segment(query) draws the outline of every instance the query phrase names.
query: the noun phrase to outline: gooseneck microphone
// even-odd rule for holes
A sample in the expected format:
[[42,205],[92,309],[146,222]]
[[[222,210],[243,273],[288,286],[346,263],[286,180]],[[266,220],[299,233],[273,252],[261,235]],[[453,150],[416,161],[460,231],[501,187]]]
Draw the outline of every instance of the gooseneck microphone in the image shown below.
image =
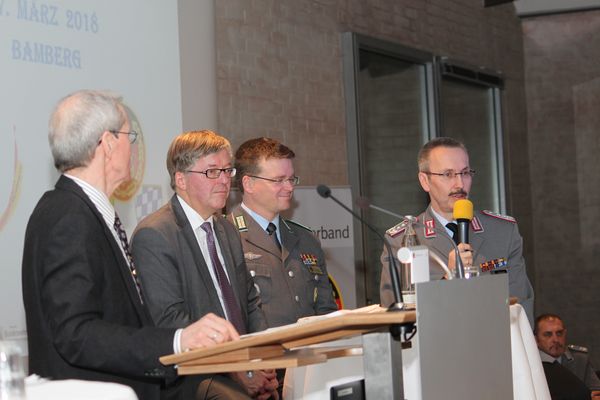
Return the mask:
[[453,218],[457,221],[458,229],[458,233],[459,243],[469,243],[469,226],[473,217],[473,204],[470,200],[464,199],[460,199],[455,202],[453,210]]
[[349,208],[334,196],[332,195],[331,190],[328,186],[322,184],[317,186],[317,191],[320,196],[324,198],[329,198],[331,199],[348,212],[370,230],[376,234],[383,242],[388,253],[388,259],[391,276],[393,294],[395,302],[388,308],[388,311],[400,311],[404,309],[404,305],[400,288],[401,287],[396,262],[396,258],[387,239],[374,227],[364,219]]
[[364,209],[370,208],[380,212],[397,218],[400,220],[408,219],[408,216],[406,216],[400,215],[391,211],[375,205],[370,202],[368,198],[364,197],[358,197],[356,200],[356,204],[357,204],[359,208]]
[[[449,237],[445,231],[443,232],[437,228],[427,227],[415,217],[411,216],[402,216],[398,214],[380,207],[371,204],[368,199],[362,197],[357,199],[357,204],[360,208],[365,209],[370,208],[398,218],[401,220],[410,220],[417,226],[432,229],[443,237],[449,240],[453,248],[455,256],[455,262],[458,278],[463,279],[464,277],[464,266],[457,246],[453,239]],[[452,274],[447,265],[435,252],[431,251],[429,256],[432,258],[442,267],[447,274],[449,279],[453,279]],[[472,211],[471,212],[471,220],[472,218]],[[472,203],[470,208],[472,209]],[[467,233],[468,231],[468,225],[467,227]]]

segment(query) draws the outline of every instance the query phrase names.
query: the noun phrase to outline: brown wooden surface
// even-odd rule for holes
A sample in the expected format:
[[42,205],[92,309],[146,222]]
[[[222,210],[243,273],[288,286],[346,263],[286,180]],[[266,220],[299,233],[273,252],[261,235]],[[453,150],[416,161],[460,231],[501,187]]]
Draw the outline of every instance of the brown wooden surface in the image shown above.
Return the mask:
[[306,352],[299,350],[289,352],[286,355],[258,361],[242,361],[230,363],[221,363],[205,365],[178,366],[178,375],[188,375],[212,373],[222,373],[240,371],[245,371],[269,369],[288,368],[327,362],[327,353]]
[[[325,334],[338,331],[347,331],[349,336],[351,336],[393,324],[415,322],[416,318],[416,311],[404,311],[400,312],[355,313],[311,320],[245,336],[238,340],[217,345],[212,347],[197,349],[183,353],[164,356],[159,359],[165,365],[179,364],[206,357],[219,355],[241,349],[259,346],[294,343],[306,338],[320,336],[321,341],[333,340],[327,338],[333,336]],[[246,370],[247,365],[243,368],[235,370]],[[292,362],[304,362],[298,360]]]
[[336,331],[328,332],[311,336],[305,337],[298,339],[282,343],[282,346],[288,350],[304,346],[307,346],[324,342],[337,340],[342,338],[351,337],[365,333],[371,331],[372,329],[361,327],[363,328],[349,329],[341,329]]
[[361,356],[363,353],[363,348],[359,345],[354,346],[329,346],[323,347],[313,348],[313,351],[318,354],[325,354],[328,360],[336,358],[354,356]]
[[195,359],[179,364],[180,366],[198,365],[220,363],[224,363],[253,360],[257,359],[270,358],[282,356],[285,354],[285,349],[280,345],[271,345],[269,346],[259,346],[240,349],[212,356]]

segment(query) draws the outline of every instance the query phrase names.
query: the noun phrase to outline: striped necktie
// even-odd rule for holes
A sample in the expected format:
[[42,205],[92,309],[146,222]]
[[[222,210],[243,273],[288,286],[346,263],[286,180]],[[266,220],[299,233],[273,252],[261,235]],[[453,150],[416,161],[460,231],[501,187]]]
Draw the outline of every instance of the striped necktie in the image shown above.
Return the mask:
[[143,303],[142,292],[141,285],[137,276],[137,272],[132,258],[130,250],[126,233],[119,218],[117,213],[115,213],[115,220],[113,226],[119,238],[126,257],[131,274],[141,302]]

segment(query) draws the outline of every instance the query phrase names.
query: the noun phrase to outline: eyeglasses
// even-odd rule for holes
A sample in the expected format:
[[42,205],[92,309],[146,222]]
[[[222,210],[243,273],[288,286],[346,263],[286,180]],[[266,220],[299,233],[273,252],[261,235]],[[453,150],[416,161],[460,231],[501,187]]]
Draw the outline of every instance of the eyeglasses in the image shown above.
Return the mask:
[[136,141],[138,134],[138,132],[134,131],[125,132],[121,131],[114,130],[110,130],[109,132],[114,134],[117,139],[119,134],[124,134],[128,135],[129,142],[132,144]]
[[221,175],[221,173],[225,173],[226,176],[230,178],[235,176],[236,174],[236,168],[231,167],[229,168],[222,168],[224,169],[214,168],[208,169],[204,171],[199,171],[189,170],[184,172],[191,173],[195,173],[202,174],[206,175],[207,178],[212,179],[218,179]]
[[264,180],[267,181],[274,183],[279,186],[283,186],[285,183],[289,183],[291,186],[295,186],[299,184],[300,182],[300,177],[296,176],[289,178],[284,178],[274,179],[268,178],[252,175],[246,175],[253,178]]
[[471,169],[459,172],[455,172],[451,170],[450,171],[446,171],[442,173],[437,173],[426,171],[421,171],[427,175],[439,176],[448,181],[453,180],[458,176],[459,176],[463,179],[471,178],[475,175],[476,171],[472,169]]

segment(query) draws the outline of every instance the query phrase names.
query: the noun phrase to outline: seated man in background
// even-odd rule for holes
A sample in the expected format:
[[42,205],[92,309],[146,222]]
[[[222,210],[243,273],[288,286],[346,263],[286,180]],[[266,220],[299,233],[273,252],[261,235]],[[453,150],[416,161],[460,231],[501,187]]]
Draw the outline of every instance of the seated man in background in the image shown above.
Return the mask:
[[[131,146],[139,134],[131,130],[128,115],[120,97],[106,92],[85,90],[73,93],[58,103],[50,118],[48,138],[55,166],[61,173],[54,189],[45,193],[36,206],[27,224],[22,265],[22,280],[28,339],[30,373],[54,379],[77,379],[114,382],[130,386],[141,400],[159,399],[161,385],[176,379],[175,369],[162,366],[158,357],[175,352],[177,348],[194,348],[208,346],[238,338],[233,326],[225,319],[209,314],[190,320],[184,329],[155,327],[147,307],[145,293],[137,278],[136,267],[132,262],[125,232],[109,198],[120,184],[130,179]],[[215,340],[210,339],[217,330],[220,334]]]
[[[232,178],[237,173],[233,166],[231,146],[227,139],[211,131],[192,131],[177,136],[171,143],[167,156],[167,166],[174,194],[168,203],[139,223],[132,238],[133,255],[146,296],[149,309],[156,324],[161,327],[184,328],[205,314],[213,313],[230,321],[240,334],[259,331],[267,327],[259,297],[245,263],[239,234],[234,226],[218,214],[224,206],[228,197]],[[255,371],[213,375],[200,383],[201,398],[208,398],[208,390],[218,386],[227,394],[227,399],[244,399],[250,397],[264,399],[277,396],[277,381],[274,371]],[[187,393],[190,385],[197,377],[191,376],[179,391]],[[221,332],[215,329],[209,336],[216,341],[221,341]]]
[[591,393],[591,397],[600,399],[600,381],[591,362],[587,348],[573,345],[566,346],[567,329],[559,316],[552,314],[544,314],[537,317],[535,324],[534,333],[550,389],[554,399],[556,393],[576,393],[583,383]]

